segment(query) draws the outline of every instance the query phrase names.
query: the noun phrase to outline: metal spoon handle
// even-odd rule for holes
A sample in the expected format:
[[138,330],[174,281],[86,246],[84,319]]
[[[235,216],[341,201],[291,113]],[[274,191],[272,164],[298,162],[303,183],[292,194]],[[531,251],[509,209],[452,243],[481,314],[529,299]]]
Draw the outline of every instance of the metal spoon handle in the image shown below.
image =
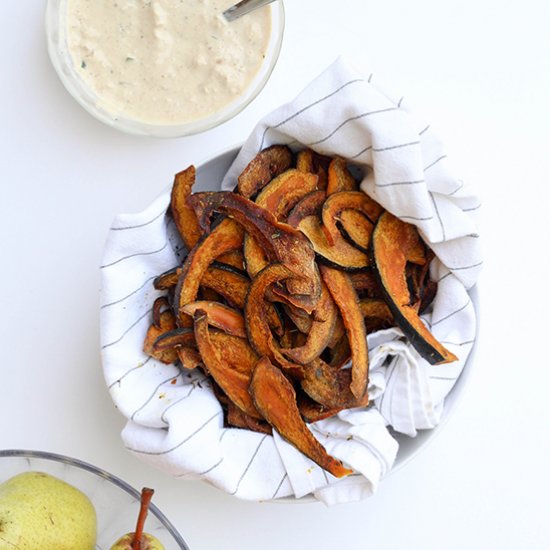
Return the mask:
[[275,0],[242,0],[222,13],[227,21],[232,21],[254,10],[270,3]]

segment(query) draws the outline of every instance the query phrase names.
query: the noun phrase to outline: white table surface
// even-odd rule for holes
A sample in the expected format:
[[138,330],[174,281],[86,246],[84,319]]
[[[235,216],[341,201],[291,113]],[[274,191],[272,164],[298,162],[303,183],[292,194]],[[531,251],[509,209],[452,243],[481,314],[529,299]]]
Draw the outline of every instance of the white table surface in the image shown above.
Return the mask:
[[[545,0],[506,2],[491,0],[391,0],[377,3],[370,0],[286,0],[287,24],[283,50],[275,72],[262,94],[236,119],[202,135],[167,141],[126,136],[95,121],[70,98],[54,73],[46,53],[43,25],[44,1],[3,1],[0,22],[0,210],[0,336],[3,348],[0,375],[0,448],[40,449],[69,455],[94,463],[138,487],[149,485],[156,489],[155,502],[180,529],[192,550],[310,548],[388,549],[549,548],[550,365],[543,349],[548,343],[548,247],[550,48],[548,33],[550,6]],[[140,462],[123,448],[119,435],[125,421],[111,402],[103,380],[99,354],[98,305],[100,259],[107,231],[115,213],[141,210],[169,183],[174,172],[244,139],[260,116],[292,96],[339,54],[350,55],[395,85],[437,130],[464,179],[476,185],[483,200],[484,271],[479,285],[482,313],[474,375],[459,408],[441,434],[408,465],[384,481],[373,499],[330,509],[321,504],[261,504],[238,501],[200,482],[176,482]]]

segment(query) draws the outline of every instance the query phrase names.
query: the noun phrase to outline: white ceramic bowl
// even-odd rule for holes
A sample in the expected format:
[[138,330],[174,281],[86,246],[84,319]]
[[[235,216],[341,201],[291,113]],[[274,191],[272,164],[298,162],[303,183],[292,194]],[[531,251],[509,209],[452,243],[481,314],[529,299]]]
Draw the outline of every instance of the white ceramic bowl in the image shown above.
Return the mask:
[[[140,493],[120,479],[83,461],[52,453],[26,450],[0,450],[0,483],[20,473],[28,471],[40,471],[54,476],[74,486],[87,495],[96,509],[98,524],[98,536],[95,550],[108,550],[117,539],[126,533],[134,530],[140,506]],[[145,526],[145,531],[157,537],[168,550],[188,550],[189,548],[175,528],[156,506],[151,502]]]
[[76,101],[87,111],[97,119],[114,128],[136,135],[166,138],[180,137],[195,134],[214,127],[232,118],[247,106],[260,92],[267,82],[276,64],[282,44],[285,22],[283,0],[277,0],[269,5],[272,16],[272,29],[265,59],[259,71],[245,92],[236,100],[221,110],[204,118],[184,124],[149,124],[110,112],[101,106],[101,101],[79,76],[69,53],[65,23],[66,19],[67,0],[48,0],[46,10],[46,30],[48,50],[53,65],[64,86]]
[[[392,471],[399,469],[424,449],[444,427],[457,406],[469,379],[474,359],[472,349],[459,378],[447,396],[444,406],[442,421],[435,429],[421,431],[414,439],[399,433],[393,433],[399,444],[399,450]],[[217,191],[224,177],[240,148],[234,147],[211,157],[204,162],[198,164],[196,182],[193,187],[194,191]],[[160,378],[153,372],[131,369],[142,377],[139,381],[135,379],[129,392],[121,385],[116,386],[117,391],[112,394],[120,409],[142,411],[144,406],[139,399],[134,400],[135,393],[134,388],[144,383],[153,388],[155,381],[171,381],[178,371],[172,367],[165,370]],[[169,189],[144,212],[140,213],[140,221],[149,220],[155,221],[155,225],[143,224],[135,226],[137,219],[129,218],[122,224],[144,229],[164,241],[166,229],[169,235],[166,242],[177,248],[178,239],[166,223],[158,212],[164,212],[163,208],[168,203]],[[116,381],[112,374],[120,372],[118,361],[121,353],[128,361],[128,366],[143,361],[141,345],[145,336],[146,324],[138,325],[131,325],[139,327],[134,334],[134,340],[127,341],[122,352],[119,348],[114,355],[104,354],[104,367],[107,380],[112,380],[111,388]],[[124,312],[133,311],[127,320],[136,319],[139,311],[142,319],[146,319],[142,312],[149,309],[155,296],[151,295],[148,287],[141,285],[138,295],[134,291],[129,294],[134,301],[124,307]],[[145,262],[141,270],[149,276],[173,267],[176,260],[172,253],[161,259],[157,258],[154,267]],[[117,318],[122,313],[115,308],[106,310],[102,327],[112,326],[111,320]],[[122,296],[132,289],[117,283],[117,292],[113,295]],[[158,409],[153,406],[148,413],[153,419],[160,414],[165,405],[161,404]],[[132,252],[132,257],[144,251],[138,246],[130,249],[123,247],[125,254]],[[471,293],[472,302],[477,310],[477,291]],[[107,271],[105,289],[113,281]],[[313,501],[313,497],[299,498],[299,502]],[[178,403],[180,394],[173,393],[174,403]],[[297,502],[295,498],[280,499],[285,502]],[[229,448],[227,459],[232,460],[234,456]],[[164,470],[166,465],[156,462],[157,467]],[[235,449],[239,449],[239,441],[234,441]],[[116,280],[125,281],[126,277],[120,277]],[[174,463],[178,463],[181,458],[174,458]],[[192,405],[190,409],[186,409],[187,415],[192,411]],[[214,439],[218,433],[213,429]],[[171,471],[171,465],[167,465],[167,470]],[[208,480],[208,476],[202,475],[203,479]],[[151,255],[146,255],[146,259],[151,259]],[[136,415],[132,413],[131,418],[135,419]],[[209,474],[209,470],[205,468],[205,473]],[[113,341],[108,337],[107,342]],[[138,342],[139,348],[134,347]]]

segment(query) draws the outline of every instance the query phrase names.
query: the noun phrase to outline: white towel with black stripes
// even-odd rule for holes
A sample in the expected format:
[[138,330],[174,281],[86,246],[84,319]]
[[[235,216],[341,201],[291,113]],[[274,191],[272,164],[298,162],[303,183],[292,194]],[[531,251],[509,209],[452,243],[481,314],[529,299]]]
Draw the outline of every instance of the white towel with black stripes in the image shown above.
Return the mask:
[[345,411],[330,419],[310,425],[311,431],[330,452],[358,473],[340,481],[325,472],[275,433],[271,436],[223,426],[223,411],[201,373],[184,373],[176,366],[164,365],[142,354],[143,338],[151,320],[151,306],[159,293],[152,288],[152,278],[182,262],[182,248],[170,218],[164,215],[169,203],[168,191],[140,214],[120,215],[115,220],[106,245],[102,270],[101,343],[105,378],[115,404],[128,420],[122,434],[124,445],[138,457],[178,478],[202,479],[240,498],[254,500],[310,495],[328,504],[355,501],[373,494],[380,480],[390,471],[398,456],[399,441],[440,424],[445,408],[445,399],[464,367],[476,338],[476,312],[468,291],[475,284],[482,262],[476,223],[480,202],[471,188],[455,176],[443,147],[428,124],[416,120],[403,97],[388,92],[375,75],[360,75],[340,58],[304,89],[298,97],[269,114],[257,125],[223,180],[224,189],[234,187],[237,175],[259,150],[274,143],[288,143],[294,150],[307,146],[323,154],[343,156],[365,170],[361,188],[398,217],[415,224],[436,254],[431,274],[438,282],[438,292],[431,310],[422,317],[437,338],[460,358],[455,363],[430,367],[407,342],[398,328],[369,335],[370,369],[369,389],[374,407]]

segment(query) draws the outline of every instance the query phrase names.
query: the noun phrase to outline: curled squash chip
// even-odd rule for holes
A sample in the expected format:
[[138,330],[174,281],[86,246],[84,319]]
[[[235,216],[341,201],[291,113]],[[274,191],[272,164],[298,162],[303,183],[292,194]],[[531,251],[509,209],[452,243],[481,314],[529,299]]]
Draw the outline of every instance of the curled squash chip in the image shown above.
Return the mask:
[[301,416],[306,423],[311,423],[326,419],[334,416],[343,409],[339,407],[337,408],[329,408],[316,402],[303,392],[300,392],[297,397],[297,405]]
[[245,320],[248,339],[258,355],[265,356],[293,375],[300,378],[302,371],[302,367],[289,361],[282,353],[280,346],[273,336],[268,324],[265,312],[267,303],[265,297],[268,288],[275,283],[293,276],[288,268],[281,264],[270,264],[259,273],[253,280],[247,296],[245,308]]
[[159,275],[154,279],[153,284],[154,288],[158,290],[167,290],[175,287],[178,281],[181,271],[181,267],[175,267]]
[[259,357],[249,344],[247,340],[221,331],[209,330],[210,342],[214,347],[234,369],[246,375],[250,376]]
[[302,419],[296,401],[296,394],[292,385],[280,370],[271,364],[267,358],[263,357],[258,362],[254,370],[250,385],[250,393],[257,408],[270,425],[285,439],[322,468],[339,478],[351,474],[353,471],[343,466],[342,462],[332,457],[313,435]]
[[177,353],[173,348],[159,350],[155,348],[155,343],[159,337],[170,332],[176,328],[176,319],[171,310],[165,310],[156,314],[156,318],[148,330],[144,341],[143,350],[146,354],[166,364],[174,363],[177,359]]
[[182,368],[189,370],[193,370],[198,367],[203,366],[202,358],[198,350],[190,347],[183,347],[185,346],[176,348],[177,354]]
[[229,400],[226,405],[227,409],[226,421],[228,425],[270,435],[272,434],[272,427],[266,422],[250,416],[245,413]]
[[336,224],[341,233],[348,242],[364,253],[368,254],[374,225],[369,219],[360,212],[355,210],[343,210],[340,214]]
[[[319,287],[319,293],[311,294],[301,294],[305,289],[297,285],[292,285],[292,283],[298,282],[301,280],[294,278],[290,278],[285,281],[286,289],[281,285],[275,286],[272,290],[271,296],[273,296],[272,301],[280,301],[283,303],[291,305],[298,309],[302,309],[309,314],[314,313],[317,307],[320,296],[320,289],[321,287],[317,266],[315,266],[315,279],[319,281],[314,284]],[[277,295],[277,299],[273,297]]]
[[187,250],[191,250],[198,241],[202,233],[195,214],[193,210],[186,205],[187,198],[191,195],[192,187],[195,182],[196,172],[195,167],[191,165],[186,169],[176,174],[171,194],[170,210],[179,234]]
[[367,392],[359,400],[350,392],[351,376],[351,369],[341,369],[330,365],[318,358],[308,365],[304,372],[304,378],[300,383],[302,388],[313,400],[329,409],[343,409],[368,406],[369,402]]
[[311,326],[305,342],[302,346],[289,349],[282,350],[284,354],[294,362],[304,365],[309,363],[319,357],[330,341],[338,315],[338,311],[330,293],[325,284],[323,284],[320,299],[316,311],[318,315],[322,320],[318,321],[312,318]]
[[206,313],[200,310],[196,310],[194,317],[194,328],[195,338],[206,370],[232,402],[248,415],[261,419],[262,416],[255,407],[248,390],[250,382],[250,375],[234,368],[226,359],[223,354],[212,343],[208,326],[209,325]]
[[[170,310],[170,303],[166,296],[161,296],[156,298],[153,304],[152,311],[152,318],[153,324],[158,328],[166,328],[171,321],[170,315],[174,316]],[[166,312],[166,315],[161,315]]]
[[346,330],[342,318],[340,314],[338,314],[336,320],[331,337],[328,343],[327,342],[327,347],[331,349],[335,347],[342,339],[346,334]]
[[[232,267],[218,262],[213,262],[201,278],[200,285],[214,290],[219,294],[232,306],[242,310],[245,305],[246,297],[250,284],[250,280],[248,276]],[[283,323],[277,310],[273,305],[267,304],[266,309],[267,320],[270,327],[277,335],[281,335],[284,331]]]
[[416,255],[419,248],[420,237],[415,226],[404,222],[386,211],[380,217],[376,225],[373,236],[372,256],[377,275],[388,305],[397,324],[421,356],[432,364],[448,363],[457,360],[456,356],[439,343],[424,324],[418,315],[417,310],[410,302],[410,293],[405,276],[406,266],[411,252]]
[[190,317],[182,310],[184,306],[196,299],[203,274],[214,260],[222,253],[242,247],[243,237],[243,232],[240,226],[230,219],[225,219],[207,235],[203,237],[191,251],[185,261],[175,290],[176,312],[179,326],[188,326]]
[[209,324],[229,334],[243,338],[246,338],[246,331],[244,318],[238,311],[218,302],[208,301],[195,301],[183,306],[182,310],[192,318],[197,310],[202,310],[207,316]]
[[321,275],[340,311],[347,332],[351,350],[352,364],[352,379],[350,388],[355,398],[362,398],[367,390],[368,380],[368,352],[365,323],[359,305],[359,301],[349,277],[341,271],[321,265]]
[[328,196],[323,205],[321,214],[324,232],[330,245],[333,245],[335,241],[340,235],[337,225],[341,213],[346,210],[355,210],[360,212],[365,215],[372,224],[374,224],[384,209],[376,202],[363,192],[342,191]]
[[348,338],[345,333],[336,344],[331,348],[330,353],[330,366],[340,369],[350,362],[351,358],[351,350]]
[[[289,169],[274,179],[264,187],[255,199],[255,203],[273,214],[276,219],[281,221],[300,199],[317,188],[317,175],[302,173],[294,169]],[[247,234],[244,243],[244,252],[246,268],[250,276],[253,276],[269,263],[266,254],[253,236]]]
[[294,207],[290,212],[287,218],[287,223],[293,227],[297,228],[302,219],[309,216],[317,216],[321,214],[322,208],[326,198],[326,194],[325,191],[320,190],[318,191],[313,191],[302,198]]
[[250,277],[254,276],[266,266],[269,262],[262,248],[252,236],[247,233],[244,240],[243,249],[246,269]]
[[255,203],[271,212],[278,220],[285,217],[288,212],[306,195],[316,190],[318,178],[313,174],[301,172],[295,169],[289,169],[275,178],[261,190],[255,199]]
[[348,169],[346,161],[341,158],[334,158],[330,163],[328,169],[328,182],[326,191],[328,195],[344,191],[356,191],[358,186],[357,183]]
[[249,198],[253,196],[276,176],[284,171],[291,166],[292,160],[292,152],[287,146],[281,145],[274,145],[264,149],[253,158],[238,178],[238,191],[240,195]]
[[225,264],[213,262],[203,274],[200,280],[200,286],[214,290],[232,305],[240,309],[244,307],[246,295],[249,287],[250,281],[249,277],[244,274]]
[[352,284],[357,293],[363,295],[374,298],[380,298],[383,296],[378,279],[372,268],[367,269],[355,272],[349,274]]
[[245,264],[244,255],[242,249],[228,251],[217,258],[217,262],[232,267],[241,271],[245,271]]
[[369,266],[369,256],[348,243],[340,234],[336,236],[333,245],[329,244],[324,233],[320,219],[316,216],[309,216],[302,219],[299,223],[298,228],[308,239],[312,245],[319,262],[345,271],[354,271],[361,270]]
[[282,306],[285,313],[291,321],[294,326],[303,334],[308,334],[311,329],[314,320],[307,312],[288,303],[286,303]]
[[160,353],[182,347],[195,347],[195,341],[193,331],[191,328],[174,328],[161,334],[155,339],[152,348],[153,352],[157,352]]
[[331,158],[323,155],[321,155],[310,149],[306,149],[298,152],[296,159],[296,169],[303,172],[308,172],[317,175],[318,179],[318,189],[326,189],[328,177],[328,167],[331,161]]

